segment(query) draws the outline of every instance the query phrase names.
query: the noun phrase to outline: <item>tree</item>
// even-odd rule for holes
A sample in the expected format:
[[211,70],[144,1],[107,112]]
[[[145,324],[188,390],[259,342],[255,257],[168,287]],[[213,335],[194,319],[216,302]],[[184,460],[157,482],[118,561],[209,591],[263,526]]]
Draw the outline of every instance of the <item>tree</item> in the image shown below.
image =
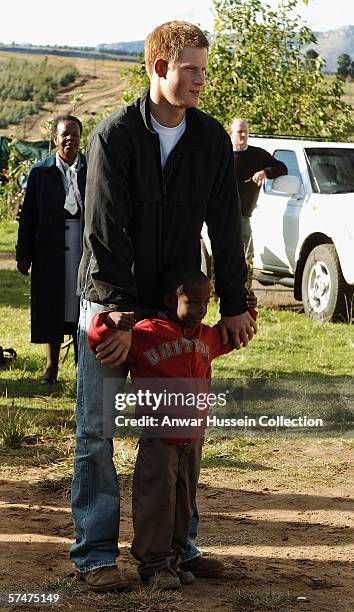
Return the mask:
[[[318,137],[328,137],[334,140],[347,140],[352,128],[351,106],[343,101],[343,82],[339,77],[330,83],[323,75],[324,60],[312,49],[310,62],[308,54],[304,54],[303,48],[316,43],[316,36],[310,29],[302,24],[301,18],[294,13],[300,0],[283,0],[275,11],[260,0],[214,0],[216,16],[209,54],[207,81],[201,97],[201,108],[215,117],[227,128],[234,116],[242,116],[250,123],[251,131],[266,134]],[[124,73],[129,83],[124,93],[124,102],[131,102],[149,83],[142,63]]]
[[337,75],[341,78],[345,80],[350,75],[351,69],[351,65],[352,63],[351,58],[348,54],[344,53],[338,56],[337,71]]
[[318,61],[319,55],[316,51],[316,50],[311,48],[306,51],[305,56],[305,61],[307,65],[310,69],[315,69],[316,67],[316,62]]
[[343,82],[338,79],[331,83],[325,80],[323,73],[324,61],[318,56],[310,66],[303,52],[304,47],[317,42],[313,32],[301,23],[301,18],[294,13],[299,0],[283,0],[274,11],[260,0],[214,0],[216,15],[213,38],[209,55],[208,78],[201,100],[203,108],[227,127],[234,116],[241,116],[247,119],[254,133],[316,137],[329,137],[338,140],[346,139],[351,130],[351,107],[342,100]]
[[123,100],[125,104],[129,104],[133,102],[137,97],[139,97],[143,90],[149,87],[149,79],[145,68],[144,57],[145,56],[141,55],[137,64],[131,68],[126,69],[122,71],[121,76],[122,79],[127,79],[128,84],[126,88],[123,93]]

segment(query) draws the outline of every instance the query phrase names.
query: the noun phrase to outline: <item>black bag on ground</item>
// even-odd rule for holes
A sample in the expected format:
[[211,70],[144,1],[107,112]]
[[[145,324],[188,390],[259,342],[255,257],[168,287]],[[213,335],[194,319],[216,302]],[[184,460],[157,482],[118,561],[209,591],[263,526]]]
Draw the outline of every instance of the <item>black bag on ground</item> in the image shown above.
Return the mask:
[[16,351],[12,348],[8,348],[4,349],[0,346],[0,366],[4,366],[5,365],[9,362],[15,359],[16,359],[17,355]]

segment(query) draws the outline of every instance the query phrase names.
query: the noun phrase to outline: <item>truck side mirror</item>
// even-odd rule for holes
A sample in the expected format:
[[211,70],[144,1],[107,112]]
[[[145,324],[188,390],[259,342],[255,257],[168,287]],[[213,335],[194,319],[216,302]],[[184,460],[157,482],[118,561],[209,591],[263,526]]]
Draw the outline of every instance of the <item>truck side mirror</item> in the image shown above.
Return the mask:
[[270,187],[266,188],[266,192],[273,195],[293,197],[302,197],[302,187],[301,182],[298,176],[288,175],[284,175],[276,178],[270,183]]

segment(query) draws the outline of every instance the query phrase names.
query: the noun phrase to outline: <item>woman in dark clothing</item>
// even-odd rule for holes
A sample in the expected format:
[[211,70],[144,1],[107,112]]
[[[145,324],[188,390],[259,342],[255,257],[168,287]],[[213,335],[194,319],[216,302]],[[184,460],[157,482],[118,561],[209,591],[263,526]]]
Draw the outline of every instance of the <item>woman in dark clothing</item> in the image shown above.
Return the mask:
[[35,343],[47,343],[47,362],[46,369],[41,380],[41,384],[55,383],[57,378],[60,346],[64,334],[73,334],[76,360],[77,351],[76,332],[79,309],[79,299],[76,295],[76,280],[79,262],[81,257],[86,173],[86,159],[79,151],[82,128],[81,122],[75,116],[65,115],[57,118],[53,125],[54,142],[57,147],[57,153],[34,165],[29,176],[25,198],[19,221],[18,241],[16,249],[17,269],[26,276],[31,267],[31,341]]

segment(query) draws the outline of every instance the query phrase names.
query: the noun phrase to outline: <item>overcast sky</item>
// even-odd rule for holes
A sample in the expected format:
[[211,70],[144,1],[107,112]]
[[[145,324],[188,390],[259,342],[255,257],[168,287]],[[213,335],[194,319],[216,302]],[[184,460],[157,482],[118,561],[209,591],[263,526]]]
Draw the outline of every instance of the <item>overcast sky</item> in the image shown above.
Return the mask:
[[[95,46],[100,43],[105,43],[136,40],[142,40],[156,25],[172,19],[184,19],[199,24],[203,28],[211,32],[213,20],[213,0],[150,0],[133,0],[129,1],[115,0],[62,0],[50,3],[46,0],[7,0],[1,3],[0,22],[0,42],[6,44],[15,43],[50,44],[61,44],[77,46]],[[333,29],[346,25],[354,25],[354,0],[309,0],[308,8],[299,0],[299,11],[312,29],[318,31]],[[272,5],[276,5],[279,0],[269,0]]]

